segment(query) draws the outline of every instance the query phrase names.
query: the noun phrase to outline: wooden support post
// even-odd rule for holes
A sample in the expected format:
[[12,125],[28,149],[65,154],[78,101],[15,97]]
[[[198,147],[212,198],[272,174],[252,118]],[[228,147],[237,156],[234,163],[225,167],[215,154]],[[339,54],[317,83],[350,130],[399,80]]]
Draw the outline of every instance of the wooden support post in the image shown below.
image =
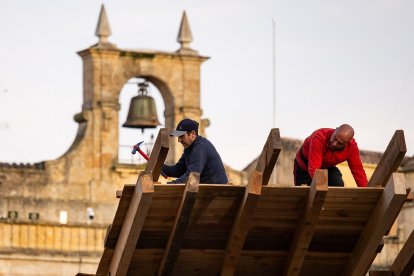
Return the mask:
[[160,130],[155,143],[149,160],[146,167],[145,172],[152,173],[154,182],[158,181],[161,171],[169,150],[169,130],[165,128],[160,129]]
[[181,249],[184,238],[186,229],[190,220],[191,214],[192,213],[199,187],[200,177],[200,173],[191,172],[188,177],[186,181],[186,185],[181,202],[180,206],[177,213],[173,227],[170,233],[169,239],[166,246],[157,275],[171,275],[173,271],[175,263],[178,257],[179,253]]
[[279,129],[274,127],[270,132],[261,154],[258,160],[257,165],[255,170],[263,173],[262,185],[267,185],[274,168],[280,152],[281,150],[281,143]]
[[122,225],[121,231],[110,262],[108,271],[108,275],[115,276],[121,276],[126,275],[135,250],[136,245],[142,229],[148,210],[150,206],[154,191],[153,180],[153,174],[144,173],[139,176],[129,207]]
[[243,246],[253,218],[255,209],[260,197],[261,191],[263,174],[260,172],[254,171],[250,177],[245,193],[244,198],[239,208],[238,213],[233,224],[232,230],[229,237],[224,255],[221,275],[233,275]]
[[323,207],[328,189],[328,174],[327,170],[316,170],[314,177],[311,184],[308,197],[301,217],[292,242],[289,251],[284,271],[284,275],[299,275],[300,273],[303,262],[308,251],[308,248],[313,236],[315,227],[317,223]]
[[393,275],[407,276],[411,276],[414,271],[414,230],[413,230],[410,235],[408,239],[406,241],[403,247],[391,266],[391,271],[395,274]]
[[133,196],[136,185],[124,185],[120,198],[118,206],[114,218],[113,223],[109,227],[106,234],[104,242],[104,247],[113,249],[114,248],[120,232],[120,227],[112,227],[112,225],[117,225],[122,225],[123,221],[124,221],[126,212],[124,211],[128,209],[130,204],[132,196]]
[[350,257],[346,266],[344,275],[351,275],[355,276],[359,275],[363,275],[367,272],[372,261],[374,260],[378,246],[384,235],[394,222],[397,215],[401,209],[405,201],[406,197],[405,179],[403,174],[399,173],[394,173],[386,185],[382,194],[378,201],[359,238]]
[[256,169],[255,170],[250,177],[244,196],[244,198],[240,206],[236,217],[226,246],[221,273],[223,275],[233,275],[246,237],[252,220],[253,218],[255,209],[261,193],[261,186],[268,184],[270,178],[281,150],[281,145],[279,129],[275,128],[270,130],[270,132],[257,163]]
[[372,187],[377,186],[385,186],[392,173],[397,171],[398,168],[407,151],[403,130],[396,130],[383,155],[374,172],[369,181],[368,186]]
[[112,255],[121,230],[119,226],[123,223],[125,217],[126,211],[128,208],[136,185],[124,185],[123,191],[120,191],[120,200],[114,217],[113,224],[109,225],[104,240],[104,250],[98,266],[96,274],[99,275],[104,275],[107,273]]

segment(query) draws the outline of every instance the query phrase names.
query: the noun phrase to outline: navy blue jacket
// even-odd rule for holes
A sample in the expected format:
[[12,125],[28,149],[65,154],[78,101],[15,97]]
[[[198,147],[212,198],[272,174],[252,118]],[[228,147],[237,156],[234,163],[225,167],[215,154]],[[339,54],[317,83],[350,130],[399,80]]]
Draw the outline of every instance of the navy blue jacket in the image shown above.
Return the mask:
[[164,164],[162,169],[168,176],[175,177],[179,177],[175,180],[168,183],[185,183],[186,180],[190,172],[196,172],[200,173],[200,183],[213,184],[227,184],[228,182],[223,163],[220,156],[211,142],[201,136],[197,136],[189,148],[184,149],[184,153],[176,164],[172,166],[166,165]]

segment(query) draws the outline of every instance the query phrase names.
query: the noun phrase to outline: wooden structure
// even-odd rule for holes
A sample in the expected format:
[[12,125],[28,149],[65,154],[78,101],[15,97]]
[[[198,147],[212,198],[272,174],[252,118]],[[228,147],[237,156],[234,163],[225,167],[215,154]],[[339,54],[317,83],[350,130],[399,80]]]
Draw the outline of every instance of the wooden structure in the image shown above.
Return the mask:
[[374,175],[375,183],[371,182],[368,188],[356,188],[328,187],[326,170],[317,170],[311,186],[287,187],[272,187],[267,184],[281,149],[279,129],[272,129],[261,154],[255,171],[251,175],[247,186],[199,184],[199,174],[191,173],[185,184],[164,185],[155,183],[160,175],[160,170],[168,151],[168,132],[163,128],[159,134],[146,171],[140,175],[136,185],[125,185],[121,193],[116,193],[120,200],[114,219],[105,239],[105,248],[96,275],[300,275],[365,275],[376,255],[380,251],[383,238],[388,232],[406,200],[406,189],[403,175],[394,172],[405,153],[404,133],[397,131]]

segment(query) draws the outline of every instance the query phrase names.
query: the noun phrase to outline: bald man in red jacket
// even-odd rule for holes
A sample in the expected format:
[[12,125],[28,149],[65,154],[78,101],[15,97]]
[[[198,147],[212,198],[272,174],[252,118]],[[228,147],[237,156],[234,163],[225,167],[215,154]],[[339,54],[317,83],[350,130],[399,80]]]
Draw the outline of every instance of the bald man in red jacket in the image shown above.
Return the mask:
[[305,140],[302,146],[297,153],[294,163],[294,177],[295,185],[307,184],[310,185],[316,169],[328,169],[328,186],[344,186],[342,175],[336,165],[345,161],[347,162],[354,178],[359,187],[366,187],[368,183],[367,177],[362,165],[358,147],[353,137],[355,132],[349,124],[344,124],[335,129],[327,128],[322,128],[315,131]]

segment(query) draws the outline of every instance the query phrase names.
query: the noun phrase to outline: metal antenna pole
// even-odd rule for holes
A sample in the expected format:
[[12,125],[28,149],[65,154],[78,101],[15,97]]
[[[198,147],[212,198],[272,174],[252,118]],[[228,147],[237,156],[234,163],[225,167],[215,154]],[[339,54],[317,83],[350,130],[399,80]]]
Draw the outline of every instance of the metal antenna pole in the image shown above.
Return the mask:
[[[272,18],[273,36],[273,85],[273,128],[277,127],[276,126],[276,18],[274,17]],[[277,184],[277,162],[273,171],[273,185]]]
[[276,19],[274,16],[272,20],[273,32],[273,79],[273,124],[273,128],[277,127],[276,126]]

